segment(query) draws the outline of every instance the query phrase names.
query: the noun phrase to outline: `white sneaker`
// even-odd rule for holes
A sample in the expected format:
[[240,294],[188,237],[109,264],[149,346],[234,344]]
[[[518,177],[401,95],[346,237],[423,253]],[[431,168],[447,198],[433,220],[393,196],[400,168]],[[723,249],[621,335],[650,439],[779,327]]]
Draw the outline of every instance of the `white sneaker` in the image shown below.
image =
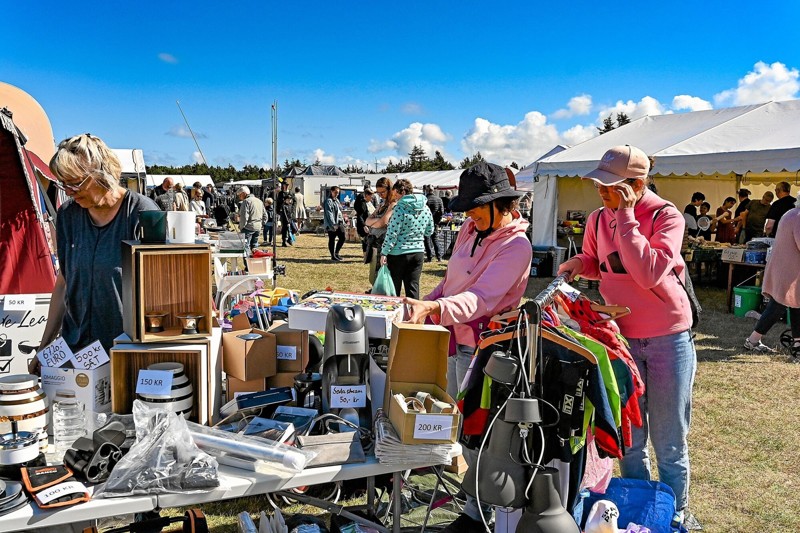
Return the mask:
[[761,353],[775,353],[776,350],[764,344],[759,340],[757,344],[753,344],[749,339],[745,339],[744,346],[747,350],[751,351],[755,351]]

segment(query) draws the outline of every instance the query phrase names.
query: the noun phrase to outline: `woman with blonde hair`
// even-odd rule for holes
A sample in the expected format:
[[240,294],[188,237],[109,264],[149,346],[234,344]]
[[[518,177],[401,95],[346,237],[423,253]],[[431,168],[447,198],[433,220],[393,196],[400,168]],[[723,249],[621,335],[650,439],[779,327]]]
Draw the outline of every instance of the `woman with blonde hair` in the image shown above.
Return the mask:
[[[122,333],[122,272],[121,241],[136,239],[139,225],[139,216],[142,211],[159,210],[155,202],[140,194],[120,186],[121,166],[117,157],[100,138],[87,133],[69,138],[60,143],[49,165],[51,170],[58,180],[55,185],[69,197],[59,209],[57,229],[57,252],[60,268],[51,300],[46,327],[40,346],[46,346],[60,334],[73,350],[81,349],[98,339],[106,351],[110,351],[114,338]],[[35,357],[31,367],[36,366]]]

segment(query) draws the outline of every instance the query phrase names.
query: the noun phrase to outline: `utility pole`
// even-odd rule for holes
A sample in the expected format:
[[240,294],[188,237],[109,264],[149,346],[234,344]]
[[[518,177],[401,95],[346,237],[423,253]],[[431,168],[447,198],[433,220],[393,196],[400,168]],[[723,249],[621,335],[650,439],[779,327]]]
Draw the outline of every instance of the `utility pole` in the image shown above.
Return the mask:
[[272,287],[274,291],[277,287],[277,276],[278,272],[277,263],[277,231],[278,211],[279,207],[277,203],[278,178],[277,147],[277,131],[278,109],[278,101],[274,100],[271,107],[272,150],[273,189],[272,191],[273,203],[273,229],[272,233],[273,243],[273,255],[272,260],[273,266]]

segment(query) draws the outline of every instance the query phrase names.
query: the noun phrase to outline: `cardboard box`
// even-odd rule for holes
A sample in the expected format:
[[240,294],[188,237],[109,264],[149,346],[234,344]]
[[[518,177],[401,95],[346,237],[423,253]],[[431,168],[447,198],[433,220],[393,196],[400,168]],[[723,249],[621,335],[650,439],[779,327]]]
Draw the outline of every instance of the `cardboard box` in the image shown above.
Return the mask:
[[[275,335],[266,331],[257,329],[242,329],[223,334],[223,369],[226,374],[243,381],[248,381],[265,378],[276,374],[276,339]],[[260,339],[252,340],[245,340],[238,337],[242,334],[252,332],[262,335]]]
[[[94,418],[91,414],[111,412],[112,405],[111,380],[111,366],[109,362],[92,370],[65,368],[41,368],[41,386],[51,405],[55,398],[58,390],[67,389],[74,391],[76,399],[85,405],[90,431],[94,429],[92,426]],[[49,426],[52,433],[52,408],[48,413]]]
[[743,262],[746,249],[744,248],[724,248],[722,252],[721,258],[723,262]]
[[229,401],[234,398],[234,395],[238,393],[243,393],[258,392],[266,390],[264,379],[257,379],[246,381],[240,380],[229,375],[226,380],[226,396]]
[[343,293],[322,291],[315,293],[293,306],[289,308],[289,326],[296,330],[319,331],[325,332],[328,310],[332,305],[342,303],[353,303],[361,306],[365,313],[368,336],[387,339],[391,337],[392,324],[403,319],[403,307],[402,298],[374,295]]
[[300,372],[280,372],[272,376],[265,379],[265,388],[294,387],[294,378]]
[[468,465],[462,453],[459,455],[452,458],[451,464],[444,467],[445,471],[457,474],[458,475],[463,475],[468,470]]
[[295,374],[305,370],[309,360],[309,335],[308,330],[298,330],[290,328],[288,324],[284,321],[277,321],[267,330],[276,336],[277,368],[277,373],[290,372]]
[[[442,326],[400,323],[393,325],[389,353],[389,370],[387,374],[387,384],[384,399],[384,408],[388,407],[388,416],[404,444],[430,444],[453,443],[457,441],[461,416],[457,409],[455,400],[446,393],[447,377],[447,361],[450,332]],[[405,397],[412,396],[418,392],[426,392],[438,399],[453,405],[455,410],[454,414],[421,414],[405,411],[394,395],[401,394]]]
[[139,370],[145,369],[151,364],[163,362],[176,362],[183,364],[185,375],[189,378],[193,388],[193,405],[189,419],[200,424],[211,424],[218,415],[214,408],[216,401],[215,396],[219,396],[219,390],[216,386],[216,381],[211,374],[212,363],[207,346],[203,344],[118,344],[113,347],[110,354],[111,380],[114,384],[111,395],[111,409],[114,413],[123,414],[131,413],[133,401],[136,397],[136,385]]

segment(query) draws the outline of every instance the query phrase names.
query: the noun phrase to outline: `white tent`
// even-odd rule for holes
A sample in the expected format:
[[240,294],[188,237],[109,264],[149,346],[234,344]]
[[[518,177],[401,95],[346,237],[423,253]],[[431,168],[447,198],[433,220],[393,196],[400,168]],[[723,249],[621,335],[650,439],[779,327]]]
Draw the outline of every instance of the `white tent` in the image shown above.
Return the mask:
[[425,185],[431,185],[437,189],[453,189],[457,188],[460,176],[464,169],[454,169],[456,170],[436,171],[428,171],[397,173],[369,174],[364,174],[362,179],[369,180],[373,187],[377,181],[382,177],[389,178],[393,182],[399,179],[406,179],[410,181],[414,187],[420,189]]
[[534,177],[535,168],[537,162],[565,150],[570,147],[559,144],[549,151],[540,157],[534,162],[520,170],[515,176],[516,184],[518,190],[529,191],[533,191]]
[[[800,177],[800,100],[795,100],[697,112],[643,117],[622,127],[540,160],[533,164],[534,188],[533,207],[537,223],[533,227],[532,241],[534,245],[554,245],[556,238],[556,220],[569,209],[591,210],[599,206],[600,202],[591,184],[581,181],[580,177],[592,170],[608,148],[625,143],[636,146],[655,158],[655,167],[651,172],[660,195],[681,207],[689,201],[693,191],[702,191],[714,209],[728,196],[734,196],[739,187],[749,188],[757,199],[772,183],[785,180],[798,186]],[[559,203],[559,196],[569,200]]]

